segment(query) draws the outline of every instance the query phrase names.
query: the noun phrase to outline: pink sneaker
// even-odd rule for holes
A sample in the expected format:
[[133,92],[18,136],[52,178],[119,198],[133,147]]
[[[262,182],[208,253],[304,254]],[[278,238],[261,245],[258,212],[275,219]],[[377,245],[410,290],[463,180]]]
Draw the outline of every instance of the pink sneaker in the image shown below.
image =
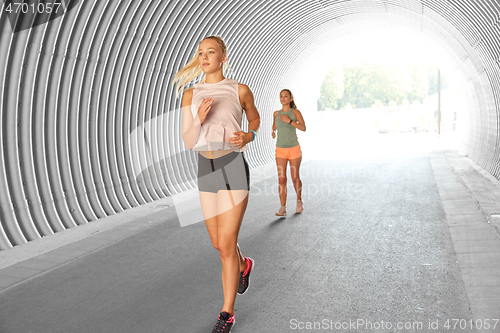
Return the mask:
[[250,258],[246,257],[245,258],[245,259],[248,265],[246,270],[244,272],[240,272],[240,276],[238,289],[238,293],[240,294],[244,294],[247,290],[249,286],[249,278],[250,274],[253,269],[254,265],[254,260]]
[[225,312],[221,312],[219,315],[218,320],[212,332],[213,333],[228,333],[230,332],[233,325],[234,325],[235,321],[234,315],[231,316],[229,313]]

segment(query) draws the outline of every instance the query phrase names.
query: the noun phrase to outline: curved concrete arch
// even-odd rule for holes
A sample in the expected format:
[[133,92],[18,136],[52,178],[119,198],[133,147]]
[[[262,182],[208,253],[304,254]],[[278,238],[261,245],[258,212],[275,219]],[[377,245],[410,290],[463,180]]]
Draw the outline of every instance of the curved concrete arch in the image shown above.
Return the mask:
[[180,131],[180,100],[171,85],[172,76],[194,55],[199,40],[208,35],[222,35],[228,45],[232,76],[251,87],[262,115],[262,132],[247,154],[249,163],[254,167],[273,160],[273,143],[266,131],[272,124],[271,113],[277,101],[276,93],[286,85],[301,87],[294,79],[294,70],[307,64],[308,57],[327,43],[353,31],[367,28],[367,24],[405,27],[437,42],[453,61],[468,102],[464,124],[467,128],[461,139],[464,152],[494,176],[500,179],[500,100],[500,4],[493,0],[391,0],[201,1],[123,1],[107,2],[72,0],[66,13],[44,24],[21,30],[33,17],[19,15],[17,19],[3,10],[0,19],[0,118],[2,135],[0,141],[0,250],[11,247],[194,187],[196,154],[184,149]]

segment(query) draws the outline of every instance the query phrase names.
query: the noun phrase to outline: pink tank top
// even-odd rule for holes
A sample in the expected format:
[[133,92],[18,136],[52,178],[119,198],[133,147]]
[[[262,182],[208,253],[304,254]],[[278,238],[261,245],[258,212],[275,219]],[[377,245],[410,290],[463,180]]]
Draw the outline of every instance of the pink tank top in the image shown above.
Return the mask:
[[202,128],[197,142],[192,150],[202,151],[231,150],[238,152],[246,151],[247,147],[245,146],[241,148],[235,147],[230,147],[227,139],[236,135],[232,134],[241,130],[243,110],[239,101],[238,84],[237,80],[226,78],[219,82],[211,84],[201,82],[194,85],[191,108],[193,119],[197,116],[198,108],[204,98],[210,97],[214,99],[211,109],[201,127]]

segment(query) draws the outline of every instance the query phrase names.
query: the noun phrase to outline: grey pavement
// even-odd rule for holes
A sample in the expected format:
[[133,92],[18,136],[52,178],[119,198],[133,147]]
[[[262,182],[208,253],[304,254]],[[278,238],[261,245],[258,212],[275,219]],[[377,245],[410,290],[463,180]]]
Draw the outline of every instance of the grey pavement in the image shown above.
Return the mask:
[[[251,198],[238,240],[244,255],[254,258],[256,263],[248,293],[237,297],[235,332],[500,332],[500,183],[458,152],[439,145],[431,145],[421,150],[400,150],[387,154],[374,154],[365,157],[304,160],[302,168],[305,209],[301,215],[293,214],[295,197],[291,186],[289,191],[288,217],[280,220],[273,215],[279,205],[276,191],[277,181],[273,164],[253,171]],[[0,252],[0,333],[117,332],[145,333],[166,332],[210,333],[222,304],[219,256],[212,247],[203,222],[181,227],[171,197],[8,250]],[[402,136],[402,141],[412,140],[416,137]]]

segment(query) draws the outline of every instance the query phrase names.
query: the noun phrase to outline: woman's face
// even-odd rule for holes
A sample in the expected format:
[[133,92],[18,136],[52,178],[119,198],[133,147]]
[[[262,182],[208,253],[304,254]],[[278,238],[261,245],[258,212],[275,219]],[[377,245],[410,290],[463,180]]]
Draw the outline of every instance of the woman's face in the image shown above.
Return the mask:
[[290,105],[290,103],[292,100],[292,99],[288,91],[282,91],[280,94],[280,101],[282,105]]
[[217,71],[222,69],[223,63],[227,62],[227,57],[223,54],[220,46],[216,40],[210,39],[205,39],[200,43],[198,53],[198,62],[202,70],[205,74],[209,74]]

